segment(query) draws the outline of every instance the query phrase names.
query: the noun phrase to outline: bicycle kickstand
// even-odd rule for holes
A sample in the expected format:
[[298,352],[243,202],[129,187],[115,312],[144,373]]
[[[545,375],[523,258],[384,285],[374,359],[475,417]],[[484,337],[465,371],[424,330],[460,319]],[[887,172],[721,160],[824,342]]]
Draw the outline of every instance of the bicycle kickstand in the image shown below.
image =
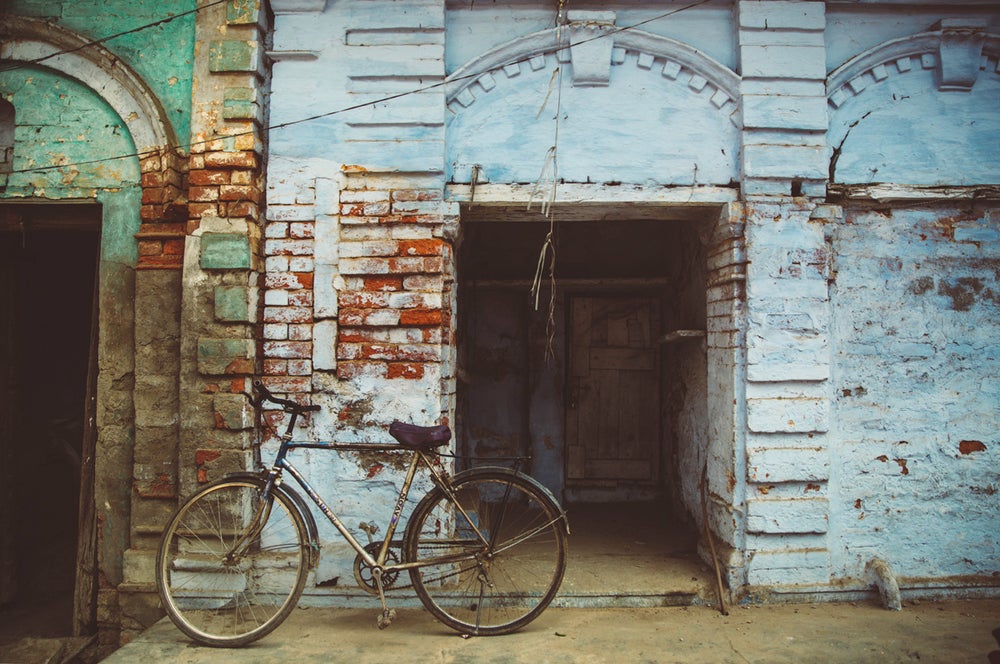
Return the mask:
[[380,630],[389,627],[396,616],[396,609],[390,609],[387,604],[384,593],[382,581],[382,571],[379,567],[372,570],[378,592],[380,601],[382,606],[382,612],[377,618],[377,625]]

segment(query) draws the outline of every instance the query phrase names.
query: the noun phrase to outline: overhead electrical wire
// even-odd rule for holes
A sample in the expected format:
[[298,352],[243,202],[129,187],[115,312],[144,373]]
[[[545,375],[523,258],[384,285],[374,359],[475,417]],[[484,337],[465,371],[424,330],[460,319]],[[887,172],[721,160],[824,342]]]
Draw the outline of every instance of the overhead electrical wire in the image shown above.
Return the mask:
[[[617,27],[584,39],[538,52],[483,70],[456,77],[446,77],[436,82],[376,99],[297,119],[266,126],[261,130],[270,132],[385,103],[416,94],[427,92],[458,81],[478,78],[484,74],[499,71],[511,65],[525,63],[540,55],[551,55],[570,48],[623,33],[707,3],[714,0],[696,0],[688,4],[626,26]],[[55,165],[38,166],[10,171],[9,175],[62,169],[130,158],[142,158],[160,155],[166,151],[188,149],[215,141],[229,139],[254,134],[256,129],[226,134],[217,134],[201,140],[158,148],[145,151]],[[73,50],[78,50],[116,37],[160,24],[223,2],[228,0],[215,0],[198,8],[152,24],[97,40]],[[47,58],[59,54],[50,54]]]
[[50,59],[82,50],[94,46],[102,44],[120,37],[139,32],[168,23],[181,18],[229,1],[230,0],[212,0],[212,1],[189,10],[163,18],[153,22],[87,42],[72,48],[60,50],[41,57],[26,61],[9,63],[6,67],[0,68],[1,73],[39,64]]

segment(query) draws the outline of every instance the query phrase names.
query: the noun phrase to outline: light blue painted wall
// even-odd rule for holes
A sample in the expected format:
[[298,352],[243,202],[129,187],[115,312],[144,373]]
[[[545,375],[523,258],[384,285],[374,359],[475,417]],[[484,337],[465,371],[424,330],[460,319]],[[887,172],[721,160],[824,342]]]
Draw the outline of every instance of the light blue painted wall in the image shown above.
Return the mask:
[[831,535],[834,556],[834,575],[855,576],[869,558],[882,555],[898,575],[923,577],[997,574],[1000,544],[997,534],[997,509],[1000,504],[1000,438],[997,433],[997,407],[1000,402],[1000,221],[997,211],[944,206],[876,212],[850,209],[845,224],[835,230],[836,283],[832,290],[836,445],[831,446]]
[[[564,58],[559,137],[559,175],[572,183],[627,182],[644,194],[674,185],[707,184],[741,186],[746,227],[746,356],[734,374],[736,434],[710,450],[719,496],[732,501],[735,557],[730,573],[737,582],[792,589],[866,589],[865,565],[872,556],[886,557],[900,577],[940,579],[1000,573],[996,532],[998,472],[997,404],[997,205],[938,207],[903,186],[1000,184],[1000,90],[996,39],[988,38],[975,84],[964,90],[941,90],[936,46],[904,63],[885,43],[923,33],[943,18],[984,18],[987,32],[1000,32],[997,8],[864,3],[774,2],[711,3],[641,27],[655,46],[611,56],[608,86],[574,86],[574,66]],[[325,182],[333,190],[343,185],[342,166],[353,164],[393,175],[388,186],[469,181],[473,163],[482,166],[481,178],[495,184],[534,183],[555,134],[554,56],[471,80],[406,95],[445,76],[479,71],[469,64],[553,27],[554,9],[528,1],[495,9],[479,3],[415,3],[404,7],[415,14],[396,21],[393,3],[344,0],[317,12],[277,14],[271,121],[278,124],[400,94],[377,104],[272,132],[269,184],[282,214],[321,218],[329,233],[316,270],[336,273],[336,204],[300,204],[294,192]],[[876,202],[856,199],[846,212],[825,203],[829,162],[836,155],[836,184],[886,183],[907,200],[887,212]],[[837,85],[853,87],[828,104],[826,79],[845,64],[884,51],[893,57],[862,67]],[[392,395],[364,383],[388,409],[433,403],[439,386],[425,380],[422,394]],[[631,25],[657,13],[637,2],[598,7],[616,12],[616,26]],[[706,68],[707,96],[690,69],[667,67],[683,51]],[[427,25],[424,31],[375,30],[392,25]],[[385,502],[389,483],[367,498]],[[727,88],[733,99],[714,96]]]

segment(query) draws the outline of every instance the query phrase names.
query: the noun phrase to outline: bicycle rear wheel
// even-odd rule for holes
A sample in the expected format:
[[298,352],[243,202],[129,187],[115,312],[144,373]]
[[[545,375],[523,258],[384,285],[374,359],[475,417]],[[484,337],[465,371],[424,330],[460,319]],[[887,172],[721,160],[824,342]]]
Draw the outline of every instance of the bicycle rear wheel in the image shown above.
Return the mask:
[[302,518],[288,499],[276,492],[265,502],[261,495],[265,482],[254,478],[222,479],[205,487],[185,502],[177,511],[163,534],[157,558],[157,585],[163,606],[176,626],[192,639],[211,646],[241,646],[265,636],[284,620],[295,606],[303,590],[308,570],[308,540]]
[[429,611],[445,624],[462,633],[474,635],[498,635],[516,631],[535,619],[552,601],[562,581],[566,563],[567,533],[560,508],[547,493],[531,480],[502,469],[482,469],[456,478],[452,483],[457,505],[439,488],[435,488],[421,500],[410,519],[404,545],[406,560],[425,564],[409,571],[417,595]]

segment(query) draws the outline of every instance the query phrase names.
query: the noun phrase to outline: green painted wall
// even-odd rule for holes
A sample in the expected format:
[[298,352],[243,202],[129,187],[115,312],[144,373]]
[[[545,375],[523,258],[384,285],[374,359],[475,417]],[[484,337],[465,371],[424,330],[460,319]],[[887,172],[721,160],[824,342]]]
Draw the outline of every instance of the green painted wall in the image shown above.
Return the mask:
[[[110,106],[93,91],[72,79],[50,70],[33,67],[0,72],[0,95],[15,106],[15,134],[14,171],[8,179],[5,197],[74,198],[94,198],[99,190],[136,186],[140,178],[137,158],[131,158],[85,163],[135,152],[135,147],[126,126]],[[40,171],[20,172],[34,167],[69,164],[68,168]]]
[[[156,26],[102,42],[103,46],[117,55],[143,78],[160,100],[181,142],[186,142],[190,134],[191,97],[195,26],[195,14],[189,14]],[[163,20],[195,8],[196,0],[6,0],[2,5],[4,11],[14,14],[53,20],[62,27],[91,39],[99,39]]]

